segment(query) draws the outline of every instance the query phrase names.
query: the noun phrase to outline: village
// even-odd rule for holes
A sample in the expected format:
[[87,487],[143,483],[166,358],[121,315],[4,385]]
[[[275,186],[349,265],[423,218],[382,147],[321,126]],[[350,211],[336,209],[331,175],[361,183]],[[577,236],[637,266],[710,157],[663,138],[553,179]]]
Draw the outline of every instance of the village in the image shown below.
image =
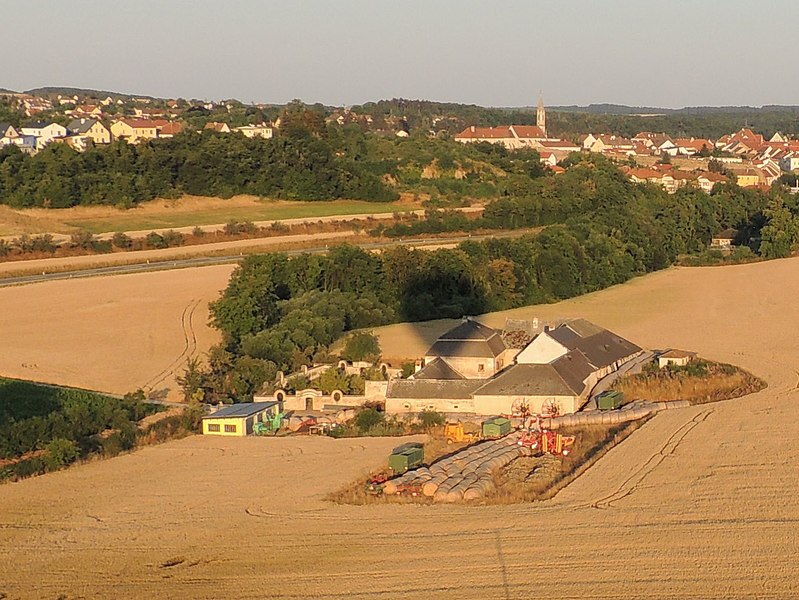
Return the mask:
[[[548,135],[543,98],[539,98],[535,125],[513,125],[490,127],[472,124],[453,136],[456,143],[495,143],[509,149],[529,148],[537,151],[543,164],[556,174],[564,172],[561,162],[574,152],[590,152],[604,155],[619,163],[627,177],[634,182],[655,184],[672,193],[685,186],[694,186],[709,193],[717,183],[733,182],[741,187],[767,189],[784,173],[799,172],[799,141],[779,132],[774,133],[769,139],[747,127],[715,139],[692,137],[674,138],[663,133],[642,131],[630,138],[599,132],[586,132],[574,139],[562,139]],[[0,122],[0,148],[12,145],[29,154],[35,154],[50,143],[63,143],[82,153],[91,145],[104,145],[120,139],[132,144],[173,137],[189,127],[182,117],[194,110],[230,110],[242,104],[232,100],[218,102],[174,100],[156,101],[150,98],[123,98],[71,95],[33,96],[29,94],[2,94],[31,119],[20,127]],[[338,126],[355,124],[380,134],[404,138],[409,136],[408,121],[403,117],[378,118],[343,108],[332,111],[325,119],[326,123]],[[223,121],[205,122],[200,130],[223,134],[234,134],[269,139],[280,129],[280,118],[271,122],[261,121],[235,126]],[[258,111],[266,111],[267,105],[252,105]],[[430,129],[425,135],[436,136],[440,133]]]

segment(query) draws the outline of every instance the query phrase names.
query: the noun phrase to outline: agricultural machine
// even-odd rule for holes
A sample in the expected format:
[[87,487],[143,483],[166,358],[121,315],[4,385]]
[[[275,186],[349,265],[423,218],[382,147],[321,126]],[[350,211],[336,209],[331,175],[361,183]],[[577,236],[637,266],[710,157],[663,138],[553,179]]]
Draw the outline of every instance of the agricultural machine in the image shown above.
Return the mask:
[[460,422],[456,423],[447,423],[444,427],[444,432],[443,434],[446,439],[448,444],[457,443],[471,443],[480,439],[480,434],[476,433],[466,432],[463,423]]
[[548,430],[528,429],[522,431],[517,441],[518,445],[530,448],[539,452],[551,454],[555,455],[568,456],[575,441],[575,436],[567,436]]
[[265,421],[261,422],[255,423],[253,427],[253,433],[260,436],[275,435],[280,428],[282,427],[284,419],[284,413],[275,413],[277,414],[267,416]]

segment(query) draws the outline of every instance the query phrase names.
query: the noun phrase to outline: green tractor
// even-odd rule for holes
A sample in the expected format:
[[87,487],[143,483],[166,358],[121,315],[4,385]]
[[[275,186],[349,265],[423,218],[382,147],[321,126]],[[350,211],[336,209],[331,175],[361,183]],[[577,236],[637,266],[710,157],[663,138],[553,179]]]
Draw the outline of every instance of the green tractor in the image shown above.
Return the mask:
[[276,435],[277,431],[281,428],[285,417],[283,413],[275,413],[277,414],[267,416],[263,422],[254,423],[253,430],[253,434],[260,436]]

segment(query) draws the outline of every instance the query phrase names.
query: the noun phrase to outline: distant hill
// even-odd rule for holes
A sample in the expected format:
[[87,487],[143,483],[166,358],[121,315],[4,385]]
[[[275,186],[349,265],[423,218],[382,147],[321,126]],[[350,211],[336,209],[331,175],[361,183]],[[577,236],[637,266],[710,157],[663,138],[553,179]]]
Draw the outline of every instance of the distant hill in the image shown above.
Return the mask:
[[799,106],[785,105],[765,105],[761,107],[745,106],[698,106],[675,109],[658,107],[635,107],[613,104],[591,104],[587,106],[571,105],[546,107],[550,110],[564,112],[575,112],[593,114],[628,116],[657,114],[662,115],[700,115],[723,114],[738,114],[768,112],[799,112]]
[[125,99],[134,98],[144,98],[152,100],[159,99],[153,96],[134,94],[130,94],[111,91],[80,88],[51,86],[45,86],[24,91],[27,94],[40,96],[51,95],[58,95],[71,96],[75,95],[84,96],[94,96],[100,98],[108,97]]

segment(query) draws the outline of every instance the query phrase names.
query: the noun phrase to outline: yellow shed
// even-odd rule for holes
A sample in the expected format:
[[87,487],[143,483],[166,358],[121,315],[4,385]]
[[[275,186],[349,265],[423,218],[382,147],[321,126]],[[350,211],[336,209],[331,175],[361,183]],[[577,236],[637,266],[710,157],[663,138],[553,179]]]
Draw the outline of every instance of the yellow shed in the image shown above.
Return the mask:
[[238,436],[245,436],[252,433],[254,424],[265,420],[267,416],[273,414],[278,404],[277,400],[267,402],[255,402],[230,405],[202,418],[202,434],[207,435]]

